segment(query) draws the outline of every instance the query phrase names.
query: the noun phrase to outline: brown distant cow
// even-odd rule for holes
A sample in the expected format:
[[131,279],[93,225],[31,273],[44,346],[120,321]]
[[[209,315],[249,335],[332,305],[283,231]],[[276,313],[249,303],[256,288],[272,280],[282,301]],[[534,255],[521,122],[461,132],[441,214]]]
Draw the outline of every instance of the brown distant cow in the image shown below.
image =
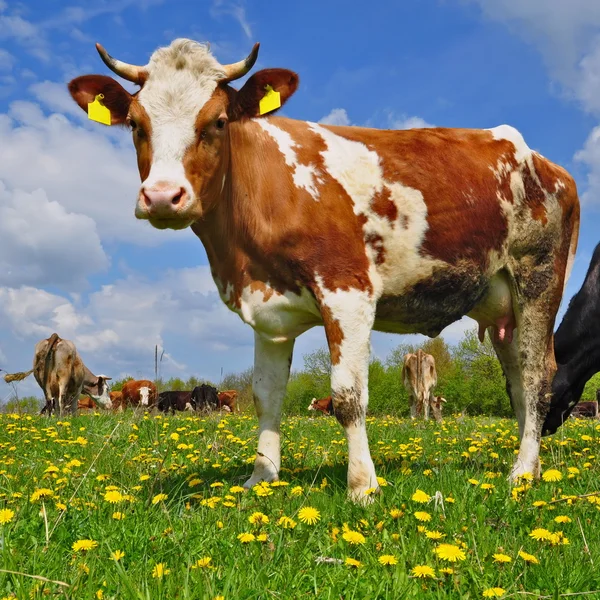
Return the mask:
[[237,390],[226,390],[222,391],[218,391],[217,395],[219,402],[219,408],[226,411],[231,412],[236,412],[237,406],[237,398],[238,394]]
[[72,342],[61,338],[55,333],[48,338],[37,343],[34,352],[33,373],[36,380],[44,392],[46,403],[42,411],[49,415],[57,408],[60,417],[66,409],[75,414],[77,407],[77,401],[82,391],[89,395],[103,407],[110,407],[107,381],[112,378],[103,375],[95,376],[84,364]]
[[136,200],[136,216],[161,229],[192,229],[204,244],[214,280],[224,303],[255,330],[253,389],[259,422],[258,447],[254,470],[245,487],[280,478],[280,421],[295,339],[313,326],[324,325],[330,352],[332,396],[336,417],[345,429],[349,456],[348,482],[351,498],[364,502],[366,489],[379,487],[367,440],[366,421],[371,330],[434,336],[466,314],[474,317],[490,334],[508,381],[512,404],[518,417],[521,446],[510,476],[515,480],[524,472],[539,474],[540,435],[554,371],[553,326],[577,243],[580,211],[575,181],[567,172],[528,147],[520,132],[505,124],[488,130],[429,128],[396,131],[318,124],[264,114],[264,96],[277,96],[282,107],[298,88],[298,75],[286,69],[264,69],[253,74],[238,91],[229,84],[247,74],[257,60],[258,44],[244,61],[221,66],[207,46],[180,38],[153,53],[147,66],[138,66],[115,60],[98,44],[101,57],[110,70],[141,87],[133,93],[105,75],[86,75],[69,82],[70,94],[83,110],[101,93],[112,124],[131,127],[142,182]]
[[113,411],[123,411],[122,400],[122,391],[111,391],[109,394],[111,402],[111,406]]
[[94,410],[96,409],[96,405],[92,399],[89,396],[85,396],[81,398],[80,397],[77,404],[78,410]]
[[429,412],[433,402],[433,389],[437,384],[437,374],[435,366],[435,360],[433,356],[420,349],[415,353],[405,354],[402,372],[402,378],[404,386],[409,393],[410,403],[410,414],[412,419],[417,417],[423,415],[425,420],[429,420]]
[[308,411],[319,411],[327,415],[334,415],[332,396],[328,396],[328,397],[320,399],[313,398],[311,402],[308,407]]
[[576,404],[571,413],[573,417],[580,418],[599,418],[598,401],[594,400],[592,401],[581,401],[577,404]]
[[121,391],[122,395],[121,401],[121,405],[123,409],[129,406],[135,408],[139,407],[147,410],[151,410],[157,406],[157,390],[155,384],[149,380],[131,380],[124,384]]

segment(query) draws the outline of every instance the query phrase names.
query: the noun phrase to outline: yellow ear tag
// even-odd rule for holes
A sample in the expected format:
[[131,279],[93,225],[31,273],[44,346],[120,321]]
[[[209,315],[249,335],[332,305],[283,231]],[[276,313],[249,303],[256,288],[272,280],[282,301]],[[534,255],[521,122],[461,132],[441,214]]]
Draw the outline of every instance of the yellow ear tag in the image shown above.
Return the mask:
[[266,93],[259,103],[259,114],[262,115],[273,111],[281,107],[280,93],[274,90],[270,85],[265,85]]
[[104,98],[104,94],[97,94],[93,102],[88,103],[88,119],[107,125],[111,125],[111,117],[110,110],[100,102]]

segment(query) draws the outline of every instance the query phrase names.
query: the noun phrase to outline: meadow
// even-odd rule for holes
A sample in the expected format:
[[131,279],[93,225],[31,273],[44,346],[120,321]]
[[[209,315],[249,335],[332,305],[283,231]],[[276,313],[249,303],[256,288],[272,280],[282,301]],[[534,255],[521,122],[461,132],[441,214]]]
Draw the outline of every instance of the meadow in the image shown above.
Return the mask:
[[543,439],[543,480],[510,487],[506,479],[519,443],[515,421],[495,418],[451,416],[441,425],[390,417],[369,417],[368,430],[383,492],[366,508],[348,503],[345,497],[346,441],[335,418],[288,417],[282,426],[283,458],[281,481],[245,492],[240,487],[251,471],[256,447],[257,422],[254,415],[166,416],[129,413],[85,415],[59,420],[19,414],[0,414],[0,598],[142,599],[351,598],[545,598],[600,597],[600,481],[598,462],[600,427],[597,421],[571,420],[555,437]]

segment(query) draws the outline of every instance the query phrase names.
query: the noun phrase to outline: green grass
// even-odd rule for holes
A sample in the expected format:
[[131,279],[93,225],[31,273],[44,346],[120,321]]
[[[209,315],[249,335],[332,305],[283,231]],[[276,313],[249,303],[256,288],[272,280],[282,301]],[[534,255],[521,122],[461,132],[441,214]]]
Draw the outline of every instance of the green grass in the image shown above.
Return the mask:
[[[291,418],[283,424],[283,485],[269,488],[272,495],[262,497],[255,492],[229,493],[250,475],[256,443],[255,417],[151,417],[126,413],[122,415],[82,415],[68,421],[25,416],[0,415],[0,512],[9,521],[0,526],[0,598],[210,599],[283,598],[482,598],[486,588],[503,587],[506,597],[557,598],[567,594],[600,590],[600,479],[597,460],[600,428],[594,421],[571,421],[557,436],[543,441],[543,469],[558,468],[563,479],[554,482],[542,481],[511,490],[506,479],[518,442],[514,421],[494,419],[447,419],[443,425],[416,423],[391,417],[369,419],[369,437],[378,472],[388,483],[369,507],[354,506],[345,500],[346,446],[342,429],[333,418]],[[466,559],[451,564],[436,555],[435,548],[441,542],[462,548]],[[536,527],[564,534],[554,542],[534,539],[529,535]],[[301,523],[299,510],[311,506],[321,514],[315,525]],[[436,578],[418,579],[410,573],[418,564],[433,567]],[[353,545],[343,539],[345,528],[362,534],[365,543]],[[86,552],[72,550],[77,540],[94,540],[98,546]],[[239,533],[266,534],[266,541],[240,542]],[[421,505],[411,499],[418,489],[437,499]],[[120,493],[123,499],[114,505],[105,500],[108,485]],[[256,511],[268,516],[267,524],[251,524],[248,519]],[[294,529],[286,529],[277,523],[284,514],[297,522]],[[565,496],[595,493],[599,495],[548,504]],[[52,489],[53,497],[32,499],[35,490]],[[151,576],[158,562],[170,571],[161,578]],[[503,553],[513,560],[503,565],[495,563],[492,554]],[[540,564],[528,564],[518,555],[521,550],[534,556]],[[377,558],[392,554],[398,564],[383,566]],[[413,514],[418,511],[429,513],[431,521],[419,522]],[[204,556],[212,559],[209,567],[191,567]],[[34,575],[66,583],[68,587],[25,576]],[[358,568],[343,564],[347,557],[360,561]],[[125,553],[117,563],[110,555],[117,550]],[[568,516],[571,522],[555,523],[556,516]],[[439,542],[431,538],[434,531],[444,536]],[[123,520],[113,518],[114,512],[123,512]],[[156,495],[168,495],[153,505]],[[536,500],[548,503],[534,508]]]

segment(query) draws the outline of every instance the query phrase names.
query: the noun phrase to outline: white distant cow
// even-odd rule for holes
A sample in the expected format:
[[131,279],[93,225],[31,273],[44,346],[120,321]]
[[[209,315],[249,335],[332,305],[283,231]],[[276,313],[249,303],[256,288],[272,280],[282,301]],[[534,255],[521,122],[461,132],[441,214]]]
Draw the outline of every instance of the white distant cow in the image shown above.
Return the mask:
[[81,393],[87,394],[104,408],[110,408],[112,404],[107,383],[111,378],[103,375],[95,376],[84,364],[77,351],[72,341],[61,339],[55,332],[47,339],[42,340],[35,345],[33,371],[36,380],[44,392],[46,404],[42,410],[50,415],[56,407],[60,416],[68,409],[72,413],[76,412],[78,405],[78,399]]
[[487,130],[428,128],[398,131],[319,124],[271,115],[295,93],[300,78],[293,71],[276,68],[257,71],[237,90],[230,84],[246,75],[257,59],[258,44],[246,59],[230,65],[219,64],[206,45],[180,38],[154,52],[145,66],[129,64],[111,57],[101,45],[97,47],[105,64],[115,73],[141,87],[133,93],[105,74],[84,75],[68,83],[71,95],[84,111],[101,100],[109,123],[131,128],[141,181],[134,214],[159,229],[191,229],[202,241],[221,300],[255,330],[253,390],[259,422],[257,460],[245,487],[280,478],[280,417],[296,338],[313,326],[324,325],[331,358],[331,389],[335,416],[345,429],[349,455],[348,484],[351,497],[360,501],[378,484],[367,437],[366,422],[371,330],[434,336],[466,314],[494,333],[493,341],[506,375],[522,441],[512,473],[513,479],[526,472],[538,474],[540,436],[555,366],[552,338],[555,317],[576,249],[579,221],[579,203],[574,179],[563,169],[529,148],[519,132],[506,124]]
[[415,353],[410,353],[405,355],[402,373],[403,383],[409,394],[411,404],[410,409],[411,418],[414,419],[418,416],[423,415],[425,420],[429,420],[429,412],[434,403],[433,389],[437,384],[437,374],[435,366],[435,360],[433,356],[420,349]]

